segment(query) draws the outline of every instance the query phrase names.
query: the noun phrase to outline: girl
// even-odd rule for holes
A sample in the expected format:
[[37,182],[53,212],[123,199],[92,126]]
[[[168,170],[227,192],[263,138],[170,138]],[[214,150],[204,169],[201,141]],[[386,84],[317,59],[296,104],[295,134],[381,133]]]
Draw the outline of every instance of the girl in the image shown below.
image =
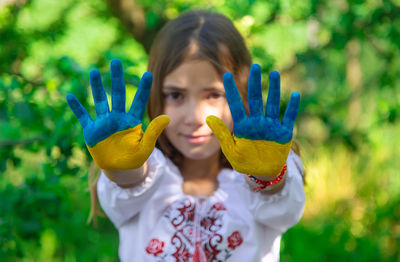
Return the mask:
[[[299,158],[291,149],[292,132],[299,102],[299,94],[294,91],[281,123],[279,119],[280,87],[279,73],[272,72],[269,79],[270,85],[266,108],[264,116],[261,92],[261,74],[259,65],[251,65],[251,58],[242,38],[231,22],[225,16],[204,11],[192,11],[183,14],[165,26],[156,39],[150,53],[148,71],[154,74],[144,73],[130,110],[125,113],[125,89],[121,63],[117,60],[111,61],[112,110],[110,111],[98,70],[91,72],[90,77],[97,118],[94,122],[74,96],[69,94],[67,98],[68,103],[81,124],[87,146],[95,162],[102,170],[97,187],[98,196],[103,209],[119,231],[120,240],[119,255],[122,261],[278,261],[281,235],[300,220],[304,206],[304,194],[302,182],[302,166]],[[151,121],[145,132],[142,131],[141,122],[148,99],[148,111]]]

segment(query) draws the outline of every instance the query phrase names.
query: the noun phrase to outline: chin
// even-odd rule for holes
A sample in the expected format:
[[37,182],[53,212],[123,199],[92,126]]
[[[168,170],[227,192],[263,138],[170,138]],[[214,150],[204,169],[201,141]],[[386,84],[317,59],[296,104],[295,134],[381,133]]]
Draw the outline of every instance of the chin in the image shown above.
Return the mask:
[[214,155],[218,152],[218,150],[214,152],[212,151],[214,150],[191,150],[191,151],[183,153],[181,153],[185,156],[183,157],[194,160],[203,160],[209,158]]
[[195,160],[201,160],[205,159],[209,157],[208,155],[203,153],[204,154],[200,153],[185,153],[187,154],[183,154],[185,158]]

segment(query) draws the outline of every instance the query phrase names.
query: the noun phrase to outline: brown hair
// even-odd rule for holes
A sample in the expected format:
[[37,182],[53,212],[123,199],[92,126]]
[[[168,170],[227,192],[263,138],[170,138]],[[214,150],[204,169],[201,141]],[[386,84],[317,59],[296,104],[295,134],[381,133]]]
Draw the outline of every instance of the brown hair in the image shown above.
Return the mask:
[[[151,49],[149,57],[148,69],[153,75],[153,85],[147,109],[150,120],[163,113],[164,107],[164,97],[162,91],[163,82],[166,76],[174,70],[186,59],[204,59],[211,63],[221,76],[225,72],[230,71],[234,76],[239,92],[243,98],[247,98],[247,86],[248,72],[251,65],[251,57],[249,52],[242,37],[231,21],[226,17],[220,14],[202,10],[197,10],[184,13],[168,23],[158,34]],[[157,142],[157,147],[179,167],[182,156],[172,145],[163,132]],[[229,163],[221,152],[220,163],[222,167],[231,167]],[[247,111],[247,99],[243,99]]]

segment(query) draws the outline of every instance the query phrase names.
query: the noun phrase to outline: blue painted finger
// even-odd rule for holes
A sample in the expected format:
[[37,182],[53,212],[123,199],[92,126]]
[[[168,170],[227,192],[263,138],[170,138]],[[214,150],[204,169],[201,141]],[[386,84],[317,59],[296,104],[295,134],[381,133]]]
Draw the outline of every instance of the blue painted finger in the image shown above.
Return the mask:
[[300,102],[300,96],[299,92],[296,91],[292,93],[290,100],[285,112],[282,122],[282,124],[288,128],[290,130],[292,130],[294,126],[295,120],[297,116]]
[[247,115],[241,98],[235,83],[234,80],[233,75],[228,72],[223,75],[223,82],[226,94],[228,104],[231,111],[232,116],[234,125],[237,124],[247,117]]
[[96,69],[95,69],[90,72],[90,81],[96,112],[97,116],[103,115],[108,113],[109,111],[109,107],[106,94],[102,84],[100,72]]
[[129,113],[134,116],[137,120],[142,120],[144,112],[145,112],[147,102],[149,98],[152,84],[152,80],[153,78],[151,73],[150,72],[146,72],[142,77],[135,95],[134,99],[130,108]]
[[111,84],[112,106],[112,111],[122,112],[125,113],[126,92],[122,66],[121,62],[117,59],[113,59],[111,62]]
[[83,129],[84,128],[92,121],[87,111],[80,103],[74,95],[70,94],[68,94],[66,98],[69,106],[79,121]]
[[279,119],[280,98],[280,76],[278,72],[276,71],[272,71],[269,76],[269,86],[268,97],[266,107],[266,117],[269,117],[273,119]]
[[250,116],[262,116],[263,114],[262,90],[261,87],[261,69],[259,65],[255,64],[253,64],[250,69],[248,85],[248,96],[249,108]]

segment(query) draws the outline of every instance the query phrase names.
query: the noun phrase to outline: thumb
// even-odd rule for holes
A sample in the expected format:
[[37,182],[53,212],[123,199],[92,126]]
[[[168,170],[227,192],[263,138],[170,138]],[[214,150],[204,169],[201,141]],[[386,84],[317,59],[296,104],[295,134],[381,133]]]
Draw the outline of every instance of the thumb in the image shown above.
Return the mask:
[[232,149],[235,143],[231,134],[231,133],[225,123],[219,118],[211,115],[206,118],[206,122],[207,124],[210,128],[219,141],[220,144],[223,151],[228,150],[228,151]]
[[151,148],[151,151],[155,145],[155,143],[159,136],[168,124],[169,124],[170,120],[169,116],[165,115],[160,115],[152,120],[146,130],[143,136],[141,143],[145,148]]

